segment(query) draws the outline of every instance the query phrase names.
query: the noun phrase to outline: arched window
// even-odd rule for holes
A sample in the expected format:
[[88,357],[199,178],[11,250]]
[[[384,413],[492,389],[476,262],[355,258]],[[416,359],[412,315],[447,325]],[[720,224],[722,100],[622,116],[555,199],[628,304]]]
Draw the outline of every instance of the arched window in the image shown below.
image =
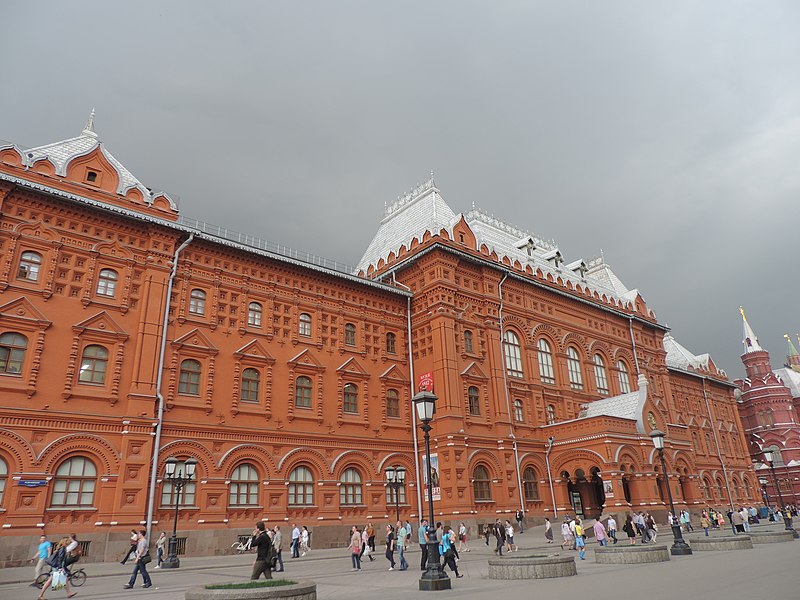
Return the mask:
[[468,396],[469,414],[473,416],[480,416],[481,413],[480,408],[480,402],[479,391],[476,386],[470,386],[468,389]]
[[87,458],[80,456],[74,456],[61,463],[56,472],[53,482],[53,492],[50,505],[53,508],[81,508],[92,507],[97,476],[95,464]]
[[[200,478],[196,472],[193,480],[186,482],[180,490],[180,507],[194,507],[196,496],[196,481]],[[162,482],[161,506],[171,508],[175,506],[178,500],[177,495],[177,489],[169,479],[165,477]],[[175,470],[175,475],[187,474],[186,459],[179,459],[176,463]]]
[[513,401],[514,413],[514,417],[515,421],[520,423],[524,421],[524,408],[522,400],[517,399]]
[[396,335],[393,333],[386,333],[386,352],[389,354],[396,354]]
[[4,491],[6,486],[6,482],[8,477],[8,467],[5,461],[0,457],[0,508],[3,504]]
[[302,337],[311,337],[311,322],[312,324],[311,316],[307,313],[301,313],[299,316],[299,325],[298,334]]
[[491,501],[491,481],[487,469],[482,465],[478,465],[473,472],[473,489],[475,501]]
[[550,404],[546,406],[546,411],[547,425],[551,425],[556,423],[556,416],[555,409],[554,405]]
[[99,273],[96,294],[109,297],[114,297],[115,295],[118,278],[118,274],[115,270],[109,269],[102,269]]
[[[397,505],[404,505],[406,502],[406,493],[405,480],[401,486],[391,486],[387,485],[385,486],[386,492],[386,501],[387,507],[393,507]],[[397,468],[401,465],[393,465],[389,468]],[[395,500],[395,488],[396,490],[397,498]]]
[[538,479],[534,470],[532,467],[526,467],[523,473],[523,488],[525,500],[529,502],[539,500],[538,483]]
[[288,504],[291,506],[306,506],[313,505],[313,501],[314,483],[312,474],[310,470],[303,466],[296,468],[290,473],[288,491]]
[[523,373],[521,355],[521,349],[518,337],[514,332],[509,330],[504,333],[504,350],[506,367],[508,375],[514,377],[523,378]]
[[400,412],[399,395],[397,391],[393,389],[388,389],[386,397],[386,407],[387,417],[392,418],[400,418]]
[[704,497],[709,500],[712,499],[711,492],[711,485],[708,479],[704,478],[701,481]]
[[243,402],[248,402],[259,403],[260,374],[259,371],[253,368],[247,368],[242,373],[240,400]]
[[468,353],[473,353],[473,332],[467,329],[464,333],[464,351]]
[[295,406],[299,408],[312,408],[312,381],[309,377],[301,376],[296,378],[295,387]]
[[570,386],[572,389],[583,390],[582,372],[581,369],[580,357],[577,351],[574,347],[570,346],[567,350],[567,361]]
[[358,406],[358,389],[356,385],[351,383],[349,383],[344,386],[343,393],[343,412],[357,415],[359,411]]
[[101,385],[105,383],[108,361],[108,351],[105,347],[98,345],[89,345],[84,349],[81,360],[81,364],[78,381],[84,383]]
[[625,362],[620,359],[617,364],[619,372],[618,373],[620,389],[621,394],[625,394],[630,393],[631,389],[629,372],[627,366]]
[[773,412],[771,408],[770,408],[765,411],[765,424],[770,427],[774,426],[774,417]]
[[609,392],[605,364],[603,358],[599,353],[594,356],[594,368],[598,392],[599,393],[608,396]]
[[42,255],[35,252],[27,251],[21,254],[18,270],[17,278],[34,282],[38,281],[39,273],[42,262]]
[[362,505],[362,479],[360,473],[354,468],[347,468],[342,475],[340,490],[340,505]]
[[701,451],[697,434],[695,431],[691,432],[693,443],[693,450],[696,454],[697,453]]
[[738,480],[736,478],[732,478],[732,491],[734,499],[739,500],[740,498],[740,489]]
[[706,454],[712,454],[713,452],[713,447],[711,442],[711,438],[710,434],[706,431],[705,436]]
[[345,325],[345,344],[349,346],[356,346],[356,326],[350,322]]
[[229,506],[258,506],[259,477],[257,470],[251,464],[241,464],[234,469],[230,479],[229,498]]
[[188,312],[194,315],[202,316],[205,314],[206,300],[206,294],[203,290],[197,289],[193,289],[190,294],[189,308]]
[[552,351],[550,345],[544,338],[540,338],[537,343],[538,353],[538,363],[540,378],[543,384],[555,384],[555,379],[553,365]]
[[724,492],[723,483],[721,479],[717,479],[716,481],[717,495],[718,499],[723,499],[724,495]]
[[248,325],[252,327],[260,328],[262,324],[262,317],[263,309],[261,304],[257,302],[250,302],[248,308]]
[[178,392],[181,394],[199,396],[199,388],[201,376],[201,365],[198,360],[188,359],[181,362],[179,376],[179,383]]
[[0,335],[0,374],[12,375],[16,375],[21,373],[24,363],[27,346],[27,338],[19,333],[13,332],[8,332]]

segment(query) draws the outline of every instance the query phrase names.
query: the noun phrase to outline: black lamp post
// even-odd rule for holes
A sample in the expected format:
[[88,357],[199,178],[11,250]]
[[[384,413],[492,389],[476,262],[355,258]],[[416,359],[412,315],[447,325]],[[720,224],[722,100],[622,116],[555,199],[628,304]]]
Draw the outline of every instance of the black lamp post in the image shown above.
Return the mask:
[[785,525],[785,530],[790,531],[794,531],[792,524],[792,518],[788,511],[784,502],[782,496],[777,478],[774,467],[774,453],[769,450],[764,450],[763,453],[766,460],[769,466],[773,481],[775,487],[779,498],[779,503],[782,512]]
[[765,478],[759,478],[759,482],[761,486],[763,498],[767,507],[768,511],[768,520],[773,520],[771,508],[771,504],[769,496],[767,490],[768,480]]
[[679,520],[675,512],[664,456],[664,444],[665,432],[656,429],[650,432],[650,436],[656,449],[658,450],[670,506],[670,510],[672,514],[672,523],[671,527],[673,532],[674,542],[670,550],[671,555],[691,555],[692,551],[690,547],[683,538]]
[[419,591],[433,591],[451,589],[451,580],[443,570],[439,555],[438,544],[435,533],[433,501],[433,492],[430,445],[430,423],[435,413],[435,404],[438,397],[431,392],[423,391],[413,397],[413,399],[424,435],[426,456],[429,515],[427,568],[419,580]]
[[386,474],[386,485],[392,490],[392,494],[394,498],[396,511],[396,520],[400,522],[399,494],[401,489],[403,489],[405,482],[406,469],[403,467],[387,467],[385,474]]
[[177,466],[181,463],[175,457],[171,457],[166,460],[165,467],[165,481],[172,483],[172,489],[175,502],[175,515],[172,535],[169,541],[168,551],[168,555],[161,565],[162,569],[180,568],[180,561],[177,555],[177,530],[178,514],[181,498],[181,493],[185,485],[193,480],[197,463],[196,459],[190,458],[183,463],[185,471]]

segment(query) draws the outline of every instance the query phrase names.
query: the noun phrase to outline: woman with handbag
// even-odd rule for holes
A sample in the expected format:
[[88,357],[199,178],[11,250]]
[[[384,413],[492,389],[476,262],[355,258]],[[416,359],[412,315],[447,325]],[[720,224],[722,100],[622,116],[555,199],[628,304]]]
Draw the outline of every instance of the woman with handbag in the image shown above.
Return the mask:
[[52,590],[66,589],[68,599],[76,596],[78,592],[71,592],[69,584],[69,580],[66,569],[66,560],[68,556],[67,547],[73,540],[69,537],[64,537],[59,542],[55,549],[47,561],[52,568],[51,574],[45,582],[39,595],[37,600],[45,600],[45,594],[48,588],[52,584]]
[[351,529],[351,538],[349,547],[351,551],[352,567],[352,571],[361,571],[361,565],[362,543],[362,537],[356,525],[353,525]]
[[132,589],[136,582],[137,575],[141,572],[143,580],[142,588],[151,588],[152,582],[145,565],[151,561],[151,557],[149,551],[149,545],[146,536],[146,530],[140,530],[138,534],[137,549],[135,557],[135,565],[128,583],[122,589]]

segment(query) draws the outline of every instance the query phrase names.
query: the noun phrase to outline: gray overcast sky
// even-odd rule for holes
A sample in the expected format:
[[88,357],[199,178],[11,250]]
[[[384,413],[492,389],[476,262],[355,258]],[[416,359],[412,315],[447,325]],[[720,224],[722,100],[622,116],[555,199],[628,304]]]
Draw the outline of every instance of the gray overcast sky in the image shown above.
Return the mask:
[[777,368],[785,355],[784,333],[800,333],[797,225],[800,220],[800,3],[792,1],[420,2],[149,2],[0,2],[0,138],[31,147],[78,135],[92,106],[97,108],[96,129],[110,151],[145,184],[180,196],[181,213],[332,259],[355,264],[375,233],[385,205],[435,171],[437,185],[455,212],[477,206],[510,223],[558,243],[567,261],[598,256],[600,248],[627,287],[636,287],[679,341],[696,353],[708,352],[732,377],[742,373],[740,303]]

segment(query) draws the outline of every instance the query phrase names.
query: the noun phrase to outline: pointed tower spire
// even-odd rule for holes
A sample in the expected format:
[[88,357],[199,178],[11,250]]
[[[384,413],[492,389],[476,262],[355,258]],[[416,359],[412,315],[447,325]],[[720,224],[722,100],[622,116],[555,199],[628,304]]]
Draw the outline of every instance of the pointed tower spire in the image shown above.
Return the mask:
[[788,333],[783,336],[787,340],[789,348],[789,352],[788,356],[790,357],[795,356],[800,356],[800,354],[794,345]]
[[743,322],[744,337],[743,341],[745,353],[748,353],[763,350],[758,343],[758,339],[747,321],[743,307],[740,306],[740,312],[742,316]]
[[88,119],[85,126],[82,132],[82,135],[86,136],[95,137],[96,139],[97,135],[94,129],[94,122],[95,110],[93,106]]
[[784,336],[787,341],[789,348],[786,366],[790,368],[795,371],[800,371],[800,354],[797,349],[794,345],[789,334],[785,334]]

